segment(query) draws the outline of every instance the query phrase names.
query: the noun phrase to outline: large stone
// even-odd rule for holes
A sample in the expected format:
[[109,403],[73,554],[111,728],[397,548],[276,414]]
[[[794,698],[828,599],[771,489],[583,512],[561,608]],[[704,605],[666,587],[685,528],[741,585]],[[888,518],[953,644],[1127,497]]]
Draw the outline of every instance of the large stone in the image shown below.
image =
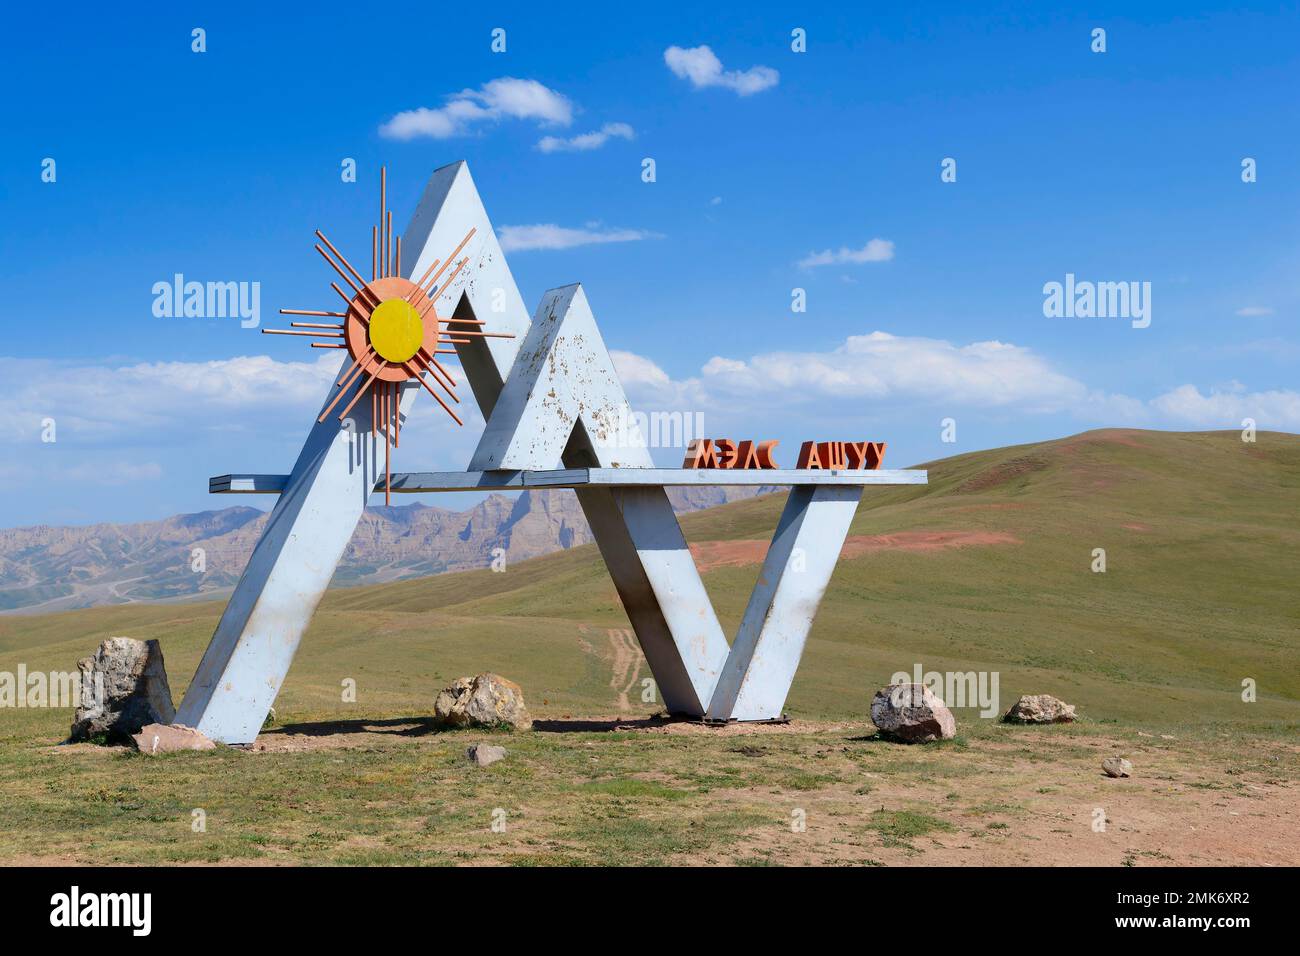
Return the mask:
[[147,724],[170,724],[174,719],[175,713],[160,646],[157,640],[143,641],[114,636],[103,641],[94,655],[78,661],[81,679],[82,699],[74,714],[70,737],[73,742],[101,737],[111,743],[126,743]]
[[160,754],[185,750],[215,750],[216,744],[205,735],[193,728],[182,725],[149,724],[131,738],[137,750],[151,756]]
[[952,739],[955,735],[955,719],[946,705],[923,684],[905,683],[886,686],[875,694],[871,704],[871,718],[882,737],[906,743],[925,743],[940,739]]
[[491,727],[506,726],[516,729],[529,729],[532,723],[526,709],[521,688],[518,684],[492,673],[483,673],[472,678],[466,677],[458,678],[438,695],[435,704],[435,716],[446,725],[457,727]]
[[1008,711],[1003,718],[1004,722],[1028,724],[1042,724],[1072,722],[1076,720],[1075,706],[1066,703],[1050,695],[1024,695]]
[[1130,777],[1133,767],[1132,763],[1125,758],[1112,756],[1104,759],[1102,763],[1102,768],[1107,775],[1114,778]]
[[466,756],[480,767],[486,767],[505,758],[507,752],[503,747],[481,743],[467,747]]

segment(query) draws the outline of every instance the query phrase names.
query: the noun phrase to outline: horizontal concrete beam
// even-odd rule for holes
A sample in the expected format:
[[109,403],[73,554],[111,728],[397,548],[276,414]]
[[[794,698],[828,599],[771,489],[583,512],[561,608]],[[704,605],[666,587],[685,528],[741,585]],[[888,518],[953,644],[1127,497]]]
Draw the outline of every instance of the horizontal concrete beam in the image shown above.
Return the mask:
[[[623,468],[576,468],[572,469],[397,473],[392,475],[392,493],[426,493],[458,491],[515,490],[529,488],[634,487],[659,486],[815,486],[924,485],[928,480],[927,471],[914,469],[864,470],[772,469],[762,470]],[[211,478],[209,492],[216,494],[279,494],[288,482],[288,475],[233,474]],[[382,490],[382,481],[375,489]]]

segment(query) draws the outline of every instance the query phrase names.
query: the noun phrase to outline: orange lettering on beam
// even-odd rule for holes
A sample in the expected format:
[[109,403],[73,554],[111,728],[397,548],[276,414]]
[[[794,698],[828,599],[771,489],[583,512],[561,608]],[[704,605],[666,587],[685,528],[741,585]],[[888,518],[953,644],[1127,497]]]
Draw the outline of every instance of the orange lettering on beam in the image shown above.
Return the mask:
[[812,441],[805,441],[802,445],[799,454],[796,466],[797,469],[821,469],[822,465],[817,444]]
[[878,470],[881,466],[887,445],[883,442],[870,442],[868,445],[865,467],[869,470]]
[[716,439],[714,443],[716,451],[717,467],[724,469],[732,469],[737,467],[737,448],[736,443],[729,439]]
[[688,447],[682,467],[686,469],[716,468],[718,464],[712,440],[705,438],[692,439]]
[[763,469],[775,469],[778,467],[775,463],[772,457],[772,453],[775,446],[779,444],[779,440],[770,440],[761,442],[760,443],[757,450],[758,468]]
[[822,442],[817,445],[818,453],[821,463],[821,467],[827,469],[842,470],[846,468],[845,442]]

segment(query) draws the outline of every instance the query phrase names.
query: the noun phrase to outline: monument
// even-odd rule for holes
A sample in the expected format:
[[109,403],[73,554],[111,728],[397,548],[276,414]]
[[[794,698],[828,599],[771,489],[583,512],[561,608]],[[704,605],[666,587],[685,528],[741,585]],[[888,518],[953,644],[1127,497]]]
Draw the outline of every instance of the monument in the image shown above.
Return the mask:
[[[348,287],[329,283],[343,304],[335,310],[281,310],[284,314],[330,322],[293,321],[289,330],[264,330],[310,338],[312,347],[346,350],[340,369],[289,475],[232,474],[210,479],[212,493],[266,493],[279,497],[182,702],[175,720],[229,745],[253,742],[289,670],[294,654],[371,495],[469,490],[574,489],[669,713],[715,722],[779,720],[816,611],[830,579],[865,485],[925,484],[925,471],[881,469],[884,446],[873,442],[807,442],[794,469],[773,468],[772,444],[718,440],[691,446],[685,468],[656,468],[634,418],[581,284],[551,289],[529,317],[465,162],[436,169],[404,234],[396,236],[381,175],[380,220],[371,233],[371,278],[367,282],[322,231],[316,249]],[[791,489],[735,640],[726,641],[665,489],[700,484],[787,486]],[[394,473],[391,460],[412,402],[428,391],[458,425],[459,380],[437,356],[455,354],[486,425],[466,472]]]

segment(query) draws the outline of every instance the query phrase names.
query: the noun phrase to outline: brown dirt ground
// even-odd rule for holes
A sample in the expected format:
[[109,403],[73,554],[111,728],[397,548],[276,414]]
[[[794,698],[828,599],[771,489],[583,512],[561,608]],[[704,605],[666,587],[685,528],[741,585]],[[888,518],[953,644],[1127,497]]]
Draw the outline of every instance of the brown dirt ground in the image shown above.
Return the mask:
[[[962,748],[945,752],[873,741],[870,723],[799,721],[782,724],[732,724],[714,728],[693,722],[620,715],[576,716],[536,721],[535,731],[562,745],[567,734],[613,732],[723,739],[746,738],[746,758],[773,767],[772,784],[708,791],[708,806],[750,811],[772,819],[706,851],[672,858],[674,863],[712,865],[764,859],[788,865],[869,864],[916,865],[1215,865],[1292,866],[1300,862],[1300,788],[1281,765],[1300,753],[1300,745],[1280,742],[1240,755],[1167,735],[1140,734],[1140,740],[1026,727],[1003,739],[973,737]],[[327,749],[446,746],[446,741],[425,718],[325,722],[269,729],[247,753],[250,760],[273,759],[280,753]],[[522,806],[516,837],[480,851],[473,863],[504,863],[526,848],[516,840],[552,844],[549,806]],[[880,809],[927,814],[953,827],[890,843],[871,823]],[[793,759],[828,775],[835,782],[800,791],[778,783]],[[1134,764],[1134,776],[1112,780],[1100,771],[1103,757],[1125,754]],[[54,752],[108,759],[106,748],[82,744],[51,748]],[[673,783],[675,768],[669,764],[634,776]],[[807,831],[793,834],[788,823],[795,808],[806,812]],[[793,736],[799,757],[762,742]],[[520,749],[515,759],[544,764],[546,755]],[[600,751],[600,741],[584,736],[571,745]],[[1105,813],[1106,830],[1097,833],[1092,825],[1099,809]],[[60,863],[60,858],[42,857],[7,862]]]

